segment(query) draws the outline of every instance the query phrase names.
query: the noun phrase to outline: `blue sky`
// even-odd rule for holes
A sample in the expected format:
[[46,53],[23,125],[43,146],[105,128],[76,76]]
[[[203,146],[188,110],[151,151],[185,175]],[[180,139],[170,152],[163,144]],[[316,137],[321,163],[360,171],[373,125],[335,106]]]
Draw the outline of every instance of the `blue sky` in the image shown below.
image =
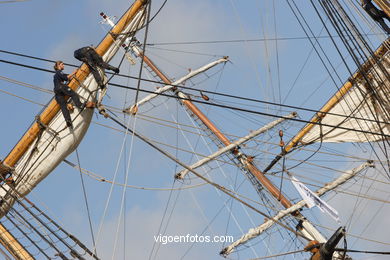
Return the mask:
[[[206,1],[168,0],[166,5],[150,26],[148,42],[156,44],[148,48],[147,52],[160,68],[172,78],[178,78],[186,74],[189,68],[195,69],[221,56],[228,55],[232,61],[212,77],[201,76],[194,80],[196,88],[317,109],[336,91],[315,53],[310,55],[302,74],[297,77],[311,49],[310,43],[303,39],[272,41],[242,41],[234,43],[161,44],[176,42],[195,42],[225,40],[305,37],[303,32],[285,1],[238,1],[230,0]],[[31,0],[26,2],[1,4],[0,28],[3,33],[0,49],[53,60],[59,59],[71,64],[80,65],[73,57],[73,51],[80,47],[99,43],[108,29],[106,25],[100,24],[100,11],[120,17],[129,5],[129,1],[77,0]],[[117,181],[123,184],[127,171],[129,175],[129,184],[141,187],[171,188],[174,175],[180,168],[140,141],[129,136],[124,140],[124,134],[95,123],[114,125],[97,114],[85,138],[78,148],[81,166],[109,179],[113,179],[117,163],[119,167]],[[127,189],[125,205],[126,228],[120,227],[120,243],[114,255],[113,245],[123,189],[115,185],[98,244],[98,253],[102,253],[104,259],[146,259],[153,247],[153,236],[157,233],[170,192]],[[207,185],[199,188],[173,192],[169,206],[176,205],[166,234],[199,234],[216,214],[216,220],[204,234],[231,235],[237,237],[255,224],[260,224],[264,219],[234,203],[231,211],[225,206],[231,203],[228,198]],[[91,247],[87,216],[78,171],[63,163],[33,191],[29,198],[40,205],[47,205],[51,214],[70,231]],[[2,93],[0,95],[0,107],[3,117],[0,158],[4,158],[43,107]],[[185,139],[178,129],[170,129],[144,120],[149,118],[144,117],[131,122],[137,131],[150,138],[189,150],[193,147],[201,154],[209,154],[216,150],[215,145],[209,148],[192,133]],[[226,133],[236,136],[241,136],[271,121],[270,117],[227,112],[217,108],[201,106]],[[110,184],[98,182],[84,175],[95,234],[101,221],[110,188]],[[1,76],[25,82],[48,90],[52,89],[52,74],[0,63]],[[144,108],[143,115],[191,124],[181,107],[173,99],[160,98],[151,106]],[[243,182],[240,192],[253,198],[257,196],[250,185],[235,167],[227,166],[222,175],[229,176],[224,179],[213,171],[210,177],[227,186]],[[45,105],[53,96],[0,80],[0,89]],[[120,109],[133,103],[134,92],[110,87],[105,103]],[[217,259],[221,245],[203,244],[195,246],[184,259]],[[162,246],[156,259],[179,259],[188,248],[189,244]],[[0,53],[1,58],[44,68],[51,69],[53,64]],[[322,28],[308,3],[299,6],[308,19],[317,36]],[[275,110],[264,105],[246,103],[241,105],[261,112],[285,114],[291,109]],[[186,163],[195,162],[197,158],[187,153],[163,145],[163,147]],[[337,65],[341,62],[328,39],[321,39],[332,62]],[[290,137],[303,125],[295,123],[289,123],[282,128],[286,130],[286,138]],[[136,76],[139,68],[123,62],[121,73]],[[255,151],[258,158],[265,159],[259,163],[262,169],[274,155]],[[134,87],[138,82],[115,77],[112,82]],[[263,143],[261,150],[277,153],[279,147]],[[251,250],[247,249],[233,257],[256,257]],[[276,130],[259,138],[260,141],[272,141]],[[349,169],[354,162],[339,162],[339,169]],[[338,68],[343,81],[348,77],[342,66]],[[163,1],[153,1],[153,15]],[[373,49],[378,45],[380,37],[371,37]],[[142,82],[141,88],[154,89],[154,85]],[[310,119],[311,113],[300,112],[301,118]],[[364,32],[370,32],[370,20],[368,26],[361,22]],[[199,180],[187,180],[184,186],[199,183]],[[77,164],[76,157],[73,153],[68,159]],[[271,245],[272,239],[255,246]],[[344,151],[353,154],[353,148],[347,146]],[[342,203],[335,202],[337,209],[342,211]],[[335,228],[335,223],[324,220],[330,227]],[[318,220],[324,218],[317,212],[313,213]],[[120,60],[116,57],[111,63],[116,66]],[[119,153],[124,142],[125,152]],[[66,67],[65,72],[71,72],[73,68]],[[218,102],[228,102],[218,96]],[[127,240],[122,241],[124,229]],[[143,30],[138,37],[143,40]],[[124,256],[123,243],[127,248]],[[222,213],[217,213],[222,206]]]

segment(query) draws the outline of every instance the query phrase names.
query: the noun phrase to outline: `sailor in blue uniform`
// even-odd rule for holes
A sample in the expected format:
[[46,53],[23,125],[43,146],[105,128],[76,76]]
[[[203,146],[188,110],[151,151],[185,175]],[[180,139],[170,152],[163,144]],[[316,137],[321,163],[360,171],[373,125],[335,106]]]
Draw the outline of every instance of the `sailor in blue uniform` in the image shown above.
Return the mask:
[[64,63],[61,61],[56,61],[54,67],[55,71],[56,71],[53,78],[54,86],[55,99],[60,106],[63,115],[65,119],[66,123],[68,127],[73,128],[72,122],[69,111],[67,105],[66,96],[70,97],[76,106],[81,110],[85,107],[91,108],[95,106],[93,102],[87,102],[86,104],[82,104],[77,93],[75,92],[67,85],[65,83],[69,80],[75,75],[76,71],[75,71],[68,75],[68,74],[63,73],[64,67]]
[[380,24],[384,31],[389,35],[390,33],[390,29],[385,22],[384,19],[386,19],[389,21],[390,21],[389,17],[383,10],[379,10],[371,1],[373,0],[361,0],[361,4],[364,10],[368,13],[371,18]]
[[102,76],[100,74],[97,68],[99,67],[100,68],[104,70],[105,69],[111,70],[115,72],[115,73],[119,73],[119,68],[112,66],[107,63],[103,61],[102,57],[97,53],[93,47],[86,46],[76,50],[74,53],[74,57],[79,60],[86,63],[90,69],[96,81],[101,89],[105,87]]

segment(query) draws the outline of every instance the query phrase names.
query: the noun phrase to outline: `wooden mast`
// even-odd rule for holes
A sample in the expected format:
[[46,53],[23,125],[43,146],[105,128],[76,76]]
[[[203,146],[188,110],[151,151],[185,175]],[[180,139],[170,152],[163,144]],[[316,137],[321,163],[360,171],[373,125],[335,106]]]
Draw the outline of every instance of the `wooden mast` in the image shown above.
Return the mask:
[[387,15],[388,16],[390,17],[390,5],[388,0],[373,0]]
[[[97,53],[102,56],[109,48],[113,44],[114,40],[113,35],[120,33],[129,23],[138,11],[148,0],[137,0],[127,11],[118,22],[111,32],[107,34],[103,40],[96,48]],[[40,127],[38,122],[34,122],[32,126],[28,130],[3,161],[3,164],[9,167],[14,167],[19,160],[25,153],[37,137],[40,131]],[[55,116],[59,111],[59,106],[55,100],[53,99],[49,104],[45,110],[39,115],[39,119],[44,125],[48,125]],[[68,86],[75,91],[79,86],[78,82],[85,80],[89,73],[89,69],[87,65],[83,64],[77,71],[76,75],[76,79],[72,79]]]
[[347,81],[319,111],[314,116],[307,125],[300,130],[297,135],[293,137],[291,141],[284,147],[283,152],[276,157],[264,171],[266,172],[272,168],[283,156],[291,151],[313,127],[317,125],[321,120],[333,107],[337,105],[342,98],[346,95],[353,86],[355,82],[363,78],[363,74],[362,71],[366,72],[373,67],[376,62],[376,60],[381,58],[389,49],[390,40],[386,40],[375,52],[373,57],[370,57],[362,66],[362,70],[358,71]]
[[[249,160],[243,155],[241,158],[247,170],[253,174],[257,179],[275,198],[279,200],[284,207],[288,208],[292,206],[292,203],[280,192],[278,188],[274,186],[272,182]],[[206,115],[202,113],[196,105],[187,98],[179,100],[195,115],[199,118],[202,122],[225,146],[231,145],[232,143],[215,125],[215,124],[208,119]],[[168,85],[173,84],[157,67],[147,56],[142,54],[140,50],[137,51],[140,53],[137,53],[144,61],[157,75],[164,83]],[[179,91],[180,96],[186,95]]]
[[[0,172],[4,176],[7,171],[12,171],[12,170],[21,158],[33,143],[41,130],[39,122],[34,122],[24,135],[6,157],[0,164]],[[114,35],[120,33],[125,28],[140,9],[146,4],[148,0],[137,0],[126,12],[118,22],[111,32],[107,34],[101,43],[96,48],[96,52],[102,57],[114,42],[114,39],[111,33]],[[12,254],[15,259],[24,259],[29,260],[34,259],[29,253],[5,227],[0,222],[0,242],[9,253]],[[39,115],[39,119],[44,125],[48,125],[60,110],[59,106],[55,100],[53,99],[48,105],[46,109]],[[75,91],[79,86],[78,82],[81,82],[85,80],[89,73],[89,67],[85,64],[83,64],[77,71],[74,79],[70,80],[69,87]]]
[[18,241],[1,223],[0,226],[0,242],[9,253],[16,259],[22,259],[31,260],[35,259]]
[[[293,205],[281,192],[265,175],[264,172],[260,171],[246,155],[237,150],[233,150],[233,153],[236,157],[243,165],[272,195],[275,198],[287,209]],[[174,91],[179,98],[180,96],[180,101],[196,116],[204,123],[204,125],[226,146],[233,144],[229,140],[196,106],[190,100],[188,96],[176,89]],[[307,237],[322,242],[326,242],[326,240],[304,216],[299,211],[295,211],[290,214],[302,222],[301,232]],[[133,50],[156,74],[166,85],[171,85],[172,83],[155,65],[137,46],[133,46]]]

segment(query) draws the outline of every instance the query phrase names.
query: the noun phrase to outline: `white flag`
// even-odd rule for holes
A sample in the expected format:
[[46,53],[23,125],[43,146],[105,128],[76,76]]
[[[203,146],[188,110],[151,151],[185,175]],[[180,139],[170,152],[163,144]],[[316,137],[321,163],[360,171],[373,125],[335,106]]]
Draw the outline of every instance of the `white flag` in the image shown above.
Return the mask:
[[326,213],[328,214],[339,223],[340,223],[340,221],[339,216],[337,211],[324,201],[318,197],[318,196],[302,183],[297,179],[293,176],[291,176],[291,180],[293,184],[304,200],[310,209],[314,206],[317,206],[321,211]]

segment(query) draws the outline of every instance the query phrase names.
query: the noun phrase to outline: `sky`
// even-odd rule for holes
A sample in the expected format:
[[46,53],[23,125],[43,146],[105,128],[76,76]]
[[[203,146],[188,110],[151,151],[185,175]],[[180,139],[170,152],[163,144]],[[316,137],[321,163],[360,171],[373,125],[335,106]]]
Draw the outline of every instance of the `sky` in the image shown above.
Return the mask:
[[[320,41],[340,77],[335,85],[330,79],[321,61],[313,51],[311,44],[285,1],[222,0],[208,1],[169,0],[150,25],[147,37],[148,46],[146,52],[162,71],[172,79],[180,78],[188,72],[223,56],[229,56],[229,62],[185,84],[189,87],[318,110],[349,76],[329,38],[321,38]],[[182,183],[173,182],[173,177],[181,168],[139,140],[102,124],[119,129],[117,125],[95,113],[90,129],[77,150],[79,161],[75,152],[66,159],[107,179],[139,187],[166,189],[162,190],[142,190],[111,185],[83,175],[97,250],[102,259],[222,259],[218,254],[224,243],[174,243],[163,245],[154,242],[154,235],[230,235],[238,238],[250,228],[263,223],[264,217],[231,200],[219,191],[207,185],[178,191],[168,191],[172,187],[177,188],[203,184],[193,176]],[[110,16],[120,17],[130,4],[130,1],[82,0],[30,0],[25,2],[1,3],[0,27],[3,35],[0,49],[76,65],[80,64],[73,56],[73,51],[79,47],[98,44],[108,31],[108,25],[101,24],[99,13],[103,11]],[[207,137],[199,138],[183,108],[173,98],[159,98],[141,109],[137,119],[118,114],[118,118],[143,135],[165,144],[160,146],[188,165],[203,157],[186,152],[193,149],[200,155],[212,154],[217,149]],[[0,63],[0,107],[3,117],[0,158],[4,158],[31,124],[34,118],[53,95],[7,82],[4,77],[24,82],[51,91],[53,74]],[[28,197],[47,212],[68,231],[93,248],[79,171],[62,162]],[[377,228],[389,223],[385,218],[389,211],[386,203],[363,201],[347,195],[333,194],[327,198],[340,213],[343,224],[348,225],[352,234],[360,234],[376,240],[386,241],[387,236]],[[201,109],[233,140],[272,121],[274,117],[233,111],[200,104]],[[242,147],[253,154],[260,169],[264,168],[280,150],[277,132],[283,128],[286,142],[304,124],[288,122]],[[234,166],[227,164],[224,158],[199,171],[214,181],[257,201],[258,196],[245,176]],[[280,237],[275,236],[279,229],[275,229],[269,234],[255,241],[252,246],[232,255],[232,259],[248,259],[279,252]],[[272,115],[284,115],[294,110],[247,101],[235,100],[210,94],[211,99],[220,104],[237,106]],[[293,170],[298,174],[306,175],[311,188],[316,190],[317,181],[325,182],[339,175],[339,172],[309,165],[302,165]],[[130,106],[135,100],[134,91],[110,87],[104,104],[120,109]],[[342,160],[333,155],[316,154],[313,162],[343,171],[357,166],[362,160]],[[364,146],[345,145],[340,147],[330,144],[325,149],[363,158],[371,156]],[[316,35],[326,35],[310,4],[300,4],[299,7]],[[52,70],[52,63],[1,53],[0,58]],[[353,15],[363,32],[375,34],[380,31],[362,12]],[[315,209],[304,210],[317,223],[335,230],[338,225]],[[132,66],[125,60],[120,66],[121,74],[138,77],[139,65]],[[306,158],[319,147],[314,145],[311,150],[295,152],[286,163],[295,166],[294,158]],[[386,195],[386,180],[374,170],[367,175],[385,181],[372,196]],[[379,245],[351,238],[351,244],[369,249],[384,249]],[[137,80],[114,77],[111,82],[131,87],[137,87]],[[299,201],[298,195],[285,180],[283,186],[295,202]],[[373,49],[377,47],[383,36],[371,34],[368,38]],[[364,178],[360,178],[352,189],[362,190],[369,185]],[[164,1],[156,0],[151,4],[153,16]],[[299,111],[300,118],[307,120],[313,114],[306,111]],[[141,88],[152,90],[157,86],[141,81]],[[281,175],[269,176],[277,185],[281,184]],[[120,62],[121,53],[110,62],[116,67]],[[200,91],[190,91],[194,99],[199,99]],[[141,30],[137,36],[143,42],[145,33]],[[328,237],[332,232],[325,228],[319,227]],[[67,66],[64,71],[69,73],[75,69]],[[142,78],[151,78],[144,69]],[[357,208],[370,212],[366,217]],[[297,255],[296,259],[308,258],[308,255]],[[175,126],[174,121],[180,122],[180,127]],[[282,252],[293,250],[290,246]],[[382,225],[373,225],[374,220]],[[284,259],[295,259],[291,256]]]

